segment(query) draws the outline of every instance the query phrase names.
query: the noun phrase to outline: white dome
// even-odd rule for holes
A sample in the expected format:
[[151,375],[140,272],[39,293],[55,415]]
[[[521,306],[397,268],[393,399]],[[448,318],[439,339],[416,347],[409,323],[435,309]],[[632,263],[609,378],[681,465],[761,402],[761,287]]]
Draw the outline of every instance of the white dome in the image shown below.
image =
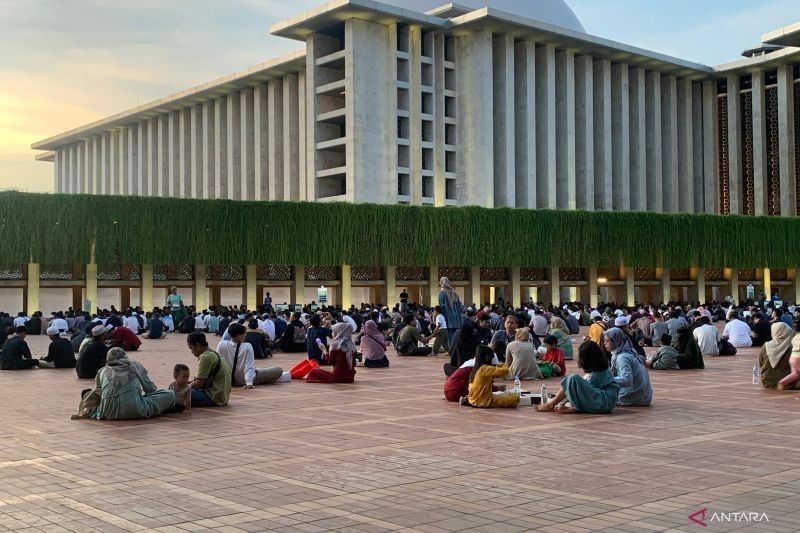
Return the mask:
[[[487,7],[514,14],[584,33],[585,29],[572,10],[564,0],[457,0],[453,3],[477,9]],[[388,3],[411,10],[421,12],[426,12],[446,4],[448,0],[380,0]]]

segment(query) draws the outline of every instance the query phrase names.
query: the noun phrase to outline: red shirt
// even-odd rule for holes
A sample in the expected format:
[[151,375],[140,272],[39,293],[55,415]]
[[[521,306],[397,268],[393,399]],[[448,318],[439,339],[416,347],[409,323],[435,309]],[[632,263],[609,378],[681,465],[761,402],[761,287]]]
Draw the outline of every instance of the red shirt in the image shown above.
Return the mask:
[[560,368],[560,373],[554,375],[562,376],[566,374],[566,366],[564,358],[563,353],[560,349],[556,347],[557,348],[548,349],[546,353],[542,358],[542,362],[549,362],[559,366]]
[[470,367],[456,369],[447,379],[444,383],[444,395],[447,400],[453,402],[458,402],[462,396],[467,396],[468,394],[469,377],[473,368],[471,367]]
[[138,348],[142,343],[138,336],[126,327],[116,327],[112,334],[112,341],[115,346],[129,345]]

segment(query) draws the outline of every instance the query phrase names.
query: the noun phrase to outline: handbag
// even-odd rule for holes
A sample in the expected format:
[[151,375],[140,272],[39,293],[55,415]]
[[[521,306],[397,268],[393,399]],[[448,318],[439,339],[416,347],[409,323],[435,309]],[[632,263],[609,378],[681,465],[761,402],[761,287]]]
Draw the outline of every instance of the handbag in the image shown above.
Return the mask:
[[737,349],[726,339],[721,339],[718,344],[719,352],[719,356],[733,356],[737,354]]
[[547,379],[553,376],[554,372],[553,364],[550,362],[538,362],[539,369],[542,375],[542,379]]
[[82,395],[81,400],[79,404],[78,413],[71,416],[72,420],[84,419],[91,418],[95,413],[100,405],[102,390],[101,388],[87,389]]

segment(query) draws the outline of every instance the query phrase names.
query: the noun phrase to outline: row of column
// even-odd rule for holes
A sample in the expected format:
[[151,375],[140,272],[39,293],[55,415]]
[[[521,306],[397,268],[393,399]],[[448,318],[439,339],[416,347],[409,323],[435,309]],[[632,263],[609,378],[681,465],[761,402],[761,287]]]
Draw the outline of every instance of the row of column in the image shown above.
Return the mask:
[[459,170],[468,181],[463,203],[493,207],[606,210],[616,209],[662,212],[714,213],[716,206],[714,111],[716,102],[714,82],[699,82],[576,53],[485,30],[459,37],[459,94],[464,126],[463,166]]
[[301,111],[305,109],[305,73],[299,73],[246,88],[176,110],[166,111],[145,120],[104,132],[55,151],[55,191],[61,193],[114,194],[169,197],[220,198],[238,200],[303,200],[308,199],[305,172],[305,158],[300,146],[301,134]]
[[[480,267],[470,267],[469,279],[465,289],[465,304],[482,304],[486,299],[482,297],[482,286],[507,286],[506,301],[517,307],[531,299],[536,302],[561,303],[561,286],[570,288],[569,301],[584,301],[593,306],[598,306],[598,287],[606,285],[598,280],[597,268],[587,268],[587,281],[580,295],[579,288],[559,280],[559,267],[548,268],[549,281],[544,282],[550,291],[540,292],[542,288],[529,282],[520,281],[520,267],[509,268],[510,280],[494,282],[480,279]],[[40,264],[30,263],[27,269],[26,312],[30,314],[39,310]],[[243,301],[249,309],[256,309],[261,302],[257,287],[266,283],[257,279],[257,265],[246,265],[246,277],[243,289]],[[199,309],[208,308],[206,272],[206,265],[195,265],[194,306]],[[141,271],[141,308],[153,309],[153,264],[143,264]],[[386,268],[384,285],[381,289],[381,298],[386,305],[394,306],[397,287],[409,286],[396,279],[396,267],[390,266]],[[86,264],[85,297],[91,311],[96,308],[98,291],[97,264]],[[342,265],[339,286],[340,302],[334,302],[347,309],[354,303],[351,298],[352,284],[350,265]],[[291,287],[291,298],[294,303],[305,303],[305,265],[295,265]],[[438,305],[438,265],[431,265],[428,270],[429,274],[424,290],[423,302],[432,306]],[[706,292],[705,270],[692,268],[693,285],[690,289],[689,300],[704,301]],[[622,268],[621,272],[624,283],[625,302],[635,303],[635,290],[636,282],[633,268]],[[669,269],[656,269],[656,277],[660,280],[659,295],[661,302],[671,301],[671,282]],[[737,269],[727,269],[726,279],[731,294],[739,295],[739,282]],[[772,292],[770,269],[764,269],[760,287],[769,296]],[[794,288],[795,302],[800,302],[800,268],[795,271]],[[522,294],[525,287],[529,290]]]

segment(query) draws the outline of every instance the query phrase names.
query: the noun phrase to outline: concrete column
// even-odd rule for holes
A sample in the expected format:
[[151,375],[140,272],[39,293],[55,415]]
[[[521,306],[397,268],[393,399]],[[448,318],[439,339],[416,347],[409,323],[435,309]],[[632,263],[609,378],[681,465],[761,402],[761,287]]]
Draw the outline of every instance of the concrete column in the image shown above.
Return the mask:
[[169,196],[173,198],[179,196],[180,186],[180,119],[178,110],[169,113],[167,118],[168,154],[167,156],[168,170],[166,174],[167,178],[166,186]]
[[[153,264],[141,264],[141,293],[140,297],[142,310],[146,312],[153,309]],[[197,293],[195,291],[194,299],[196,303],[197,300]]]
[[535,106],[537,110],[535,135],[536,139],[536,199],[538,208],[556,209],[557,205],[557,191],[556,114],[556,85],[555,50],[553,46],[548,45],[536,48],[536,71]]
[[408,63],[409,71],[409,93],[410,97],[409,106],[409,143],[411,172],[409,186],[410,204],[415,205],[420,205],[422,200],[422,135],[421,98],[422,84],[421,80],[422,70],[421,56],[422,50],[422,28],[412,25],[409,29],[409,59]]
[[537,206],[536,195],[536,107],[535,102],[536,66],[536,47],[533,41],[522,41],[516,44],[515,55],[515,118],[516,122],[515,137],[515,147],[516,187],[515,191],[516,207],[532,209]]
[[190,151],[190,160],[189,177],[190,185],[186,192],[190,197],[195,199],[204,197],[203,166],[204,155],[203,146],[203,138],[204,134],[203,123],[203,104],[196,104],[191,107],[190,116],[190,131],[189,135]]
[[647,211],[647,176],[648,172],[647,161],[646,74],[643,68],[636,68],[629,71],[630,107],[630,144],[631,166],[630,170],[631,208],[636,211]]
[[170,195],[171,173],[172,162],[171,157],[171,142],[170,121],[171,113],[164,115],[160,115],[157,119],[157,171],[158,179],[154,184],[154,193],[158,196],[166,197]]
[[132,144],[130,140],[134,132],[135,125],[123,128],[120,133],[119,144],[120,161],[118,194],[127,195],[132,194],[131,189],[131,163],[132,157],[131,152]]
[[73,192],[80,194],[84,193],[85,167],[85,154],[84,141],[80,141],[74,146],[76,161],[76,174]]
[[243,200],[255,200],[255,173],[254,158],[255,154],[254,92],[253,88],[244,88],[240,94],[240,174],[237,180],[238,185],[234,193],[237,198]]
[[515,125],[515,53],[514,37],[510,35],[499,35],[493,38],[493,69],[494,151],[494,207],[516,207]]
[[753,133],[753,162],[754,212],[756,216],[764,215],[768,212],[767,207],[767,183],[768,179],[767,168],[767,143],[768,135],[766,123],[765,80],[763,71],[752,72],[752,111]]
[[305,299],[305,265],[295,265],[294,268],[292,291],[291,297],[293,301],[289,303],[303,304]]
[[666,303],[670,301],[671,288],[670,269],[666,268],[661,269],[660,281],[661,299],[662,303]]
[[108,171],[106,189],[106,194],[110,194],[114,195],[119,194],[119,177],[118,173],[120,165],[120,155],[119,151],[120,143],[120,130],[116,129],[108,133],[108,142],[107,146],[108,154]]
[[590,306],[594,308],[598,307],[598,282],[597,267],[588,267],[587,269],[589,301]]
[[110,175],[111,171],[110,154],[111,135],[110,132],[105,132],[100,135],[100,162],[99,187],[100,194],[110,194],[110,189],[111,179]]
[[287,201],[300,201],[299,172],[300,154],[299,145],[300,131],[298,89],[298,74],[291,74],[284,77],[283,84],[283,133],[284,137],[283,144],[283,199]]
[[520,267],[511,267],[509,270],[511,280],[510,294],[506,296],[506,301],[511,304],[516,308],[522,306],[522,293],[520,277]]
[[202,127],[203,131],[202,140],[202,198],[207,199],[216,197],[215,179],[217,163],[216,160],[216,139],[217,137],[215,128],[216,122],[215,118],[216,114],[215,107],[217,102],[213,100],[209,100],[202,103]]
[[309,179],[307,172],[307,138],[305,132],[307,122],[306,113],[306,74],[302,70],[298,75],[298,128],[299,132],[298,139],[298,169],[299,197],[300,201],[308,201],[314,199],[314,195],[308,193],[312,190],[314,180]]
[[611,64],[609,60],[601,59],[594,61],[593,67],[594,83],[593,106],[594,140],[594,172],[595,210],[612,210],[612,175],[613,169],[611,103]]
[[138,140],[139,132],[139,124],[131,124],[127,129],[127,148],[128,152],[127,157],[128,163],[126,188],[124,193],[136,196],[140,195],[138,186],[140,181],[138,180],[139,174],[139,156],[138,152],[139,146]]
[[614,210],[631,210],[630,161],[630,127],[629,76],[628,65],[623,63],[617,63],[612,66],[612,133],[613,137],[612,146],[613,175],[612,190],[612,204]]
[[267,84],[259,84],[254,89],[254,99],[253,103],[254,117],[254,199],[258,201],[268,199],[269,163],[269,129],[268,88]]
[[349,309],[352,304],[352,278],[351,265],[341,265],[341,283],[340,287],[341,291],[341,304],[343,309]]
[[738,73],[727,76],[728,146],[729,179],[730,209],[731,214],[742,214],[741,189],[742,177],[741,154],[742,147],[740,117],[740,87]]
[[92,184],[93,157],[92,152],[92,142],[91,138],[83,139],[83,186],[81,190],[82,193],[87,194],[91,192]]
[[463,302],[468,306],[474,303],[478,307],[482,306],[481,290],[480,267],[470,267],[470,275],[469,279],[470,283],[469,287],[468,302]]
[[89,312],[93,314],[96,312],[97,306],[97,298],[98,294],[97,285],[97,264],[93,262],[86,265],[85,295],[85,300],[90,302],[90,307]]
[[257,309],[259,304],[259,297],[257,287],[257,265],[246,265],[246,305],[249,310]]
[[697,268],[693,269],[695,284],[696,300],[703,305],[706,301],[706,292],[705,269],[703,268]]
[[192,170],[193,164],[193,127],[192,118],[194,114],[194,105],[183,109],[178,112],[179,116],[178,124],[179,128],[178,135],[178,150],[179,154],[178,161],[178,182],[176,192],[181,198],[186,198],[191,196],[194,183]]
[[27,304],[26,310],[27,316],[31,316],[35,312],[40,310],[40,265],[37,263],[27,263],[27,270],[26,300]]
[[556,194],[556,208],[572,210],[576,209],[576,195],[577,191],[575,153],[576,148],[575,131],[575,72],[574,51],[558,51],[556,55],[556,172],[557,179]]
[[661,80],[662,128],[662,155],[663,169],[662,173],[663,181],[662,191],[663,197],[663,212],[674,213],[678,211],[679,207],[678,197],[679,191],[679,184],[678,137],[677,122],[678,118],[677,105],[677,83],[674,75],[664,75]]
[[210,303],[208,300],[208,294],[206,278],[206,264],[195,265],[195,271],[193,292],[193,296],[195,308],[200,310],[208,308]]
[[241,98],[239,92],[232,92],[227,95],[227,164],[227,188],[224,188],[222,192],[223,197],[233,200],[241,200],[241,155],[242,148],[241,125]]
[[159,184],[159,160],[158,155],[159,151],[158,120],[157,116],[148,120],[148,178],[147,196],[158,196],[160,191]]
[[677,123],[678,149],[678,174],[679,178],[678,205],[680,213],[694,213],[694,155],[693,96],[692,81],[684,78],[677,83],[677,97],[678,119]]
[[576,184],[576,208],[584,210],[594,210],[595,205],[594,130],[594,63],[592,57],[585,55],[575,58],[575,142],[576,158],[575,162]]
[[283,109],[283,80],[270,80],[268,86],[268,107],[269,111],[268,126],[268,159],[269,163],[268,180],[268,200],[273,200],[283,200],[283,147],[284,131],[283,113],[277,111]]
[[647,210],[657,212],[662,212],[664,208],[663,197],[663,186],[662,129],[662,119],[661,74],[657,72],[647,72],[646,77],[646,94],[645,98],[646,114],[646,190]]
[[718,126],[716,81],[707,81],[702,83],[703,131],[703,179],[704,201],[704,212],[708,214],[717,213],[718,195]]
[[781,207],[780,212],[782,216],[797,216],[796,199],[796,180],[797,180],[795,159],[796,155],[795,145],[796,141],[794,125],[795,121],[794,91],[798,90],[794,83],[793,65],[783,65],[778,67],[778,107],[779,145],[779,162]]
[[214,194],[213,198],[226,198],[228,190],[228,150],[227,146],[228,142],[227,113],[228,109],[227,96],[222,96],[214,100],[214,145],[215,161],[214,184],[213,188]]
[[146,196],[148,187],[148,134],[147,122],[143,121],[138,124],[137,131],[137,137],[136,142],[138,146],[137,153],[137,186],[136,184],[137,195]]
[[427,294],[425,299],[431,307],[438,305],[439,286],[438,265],[429,265],[428,272],[428,284],[426,290]]
[[396,266],[387,266],[385,269],[385,279],[383,295],[383,305],[387,306],[391,310],[396,302],[394,302],[396,291]]
[[62,151],[58,150],[54,150],[54,166],[55,170],[54,183],[54,193],[62,193],[63,191],[62,176],[64,163],[63,162]]
[[626,305],[631,306],[635,304],[635,272],[634,268],[630,267],[623,268],[624,272],[626,295]]
[[493,49],[492,32],[484,30],[458,37],[457,56],[458,73],[457,86],[460,97],[459,111],[461,139],[460,162],[458,166],[458,182],[463,189],[458,195],[464,205],[475,205],[489,208],[494,207],[494,180],[487,178],[494,175],[494,130],[492,106],[486,104],[493,101],[493,79],[488,73],[492,72]]
[[772,295],[771,272],[770,268],[764,268],[762,272],[762,278],[763,290],[768,300],[770,299]]
[[559,306],[561,302],[560,293],[560,271],[559,267],[554,267],[549,268],[550,290],[550,303],[554,306]]

